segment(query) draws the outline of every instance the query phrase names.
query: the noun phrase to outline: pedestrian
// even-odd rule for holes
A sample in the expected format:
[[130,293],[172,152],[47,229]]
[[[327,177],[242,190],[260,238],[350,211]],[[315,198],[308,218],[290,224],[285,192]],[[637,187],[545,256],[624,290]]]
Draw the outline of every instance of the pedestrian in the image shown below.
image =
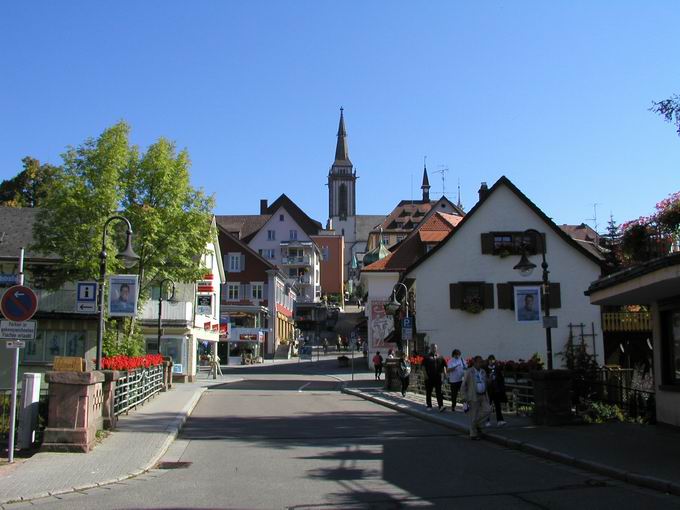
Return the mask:
[[324,355],[327,355],[328,351],[329,344],[327,339],[325,337],[322,344],[323,346],[323,351]]
[[447,374],[450,387],[452,404],[452,411],[455,412],[457,399],[464,375],[464,372],[467,367],[465,361],[461,358],[461,350],[455,349],[452,352],[452,356],[447,365]]
[[374,365],[375,375],[375,380],[378,381],[380,380],[380,376],[382,373],[383,363],[383,359],[379,351],[377,351],[372,360]]
[[410,381],[411,365],[409,360],[403,351],[401,354],[398,370],[398,374],[401,380],[401,391],[402,397],[404,397],[408,388]]
[[[503,416],[501,407],[503,403],[507,403],[507,396],[505,387],[504,376],[502,372],[502,366],[496,362],[495,356],[491,355],[487,359],[487,367],[486,371],[487,381],[487,392],[490,404],[495,409],[496,423],[499,428],[506,425]],[[487,428],[491,426],[489,413],[486,424]]]
[[481,356],[474,356],[473,366],[466,370],[460,390],[462,395],[463,400],[469,407],[468,413],[470,417],[470,439],[475,440],[481,439],[481,429],[480,425],[486,420],[490,410],[486,390],[486,375],[483,369],[483,360]]
[[446,363],[443,357],[439,356],[438,352],[437,345],[433,344],[428,355],[424,359],[423,363],[425,370],[426,402],[426,407],[428,411],[432,409],[432,391],[435,390],[439,412],[443,412],[445,409],[443,404],[442,381],[446,368]]
[[388,350],[387,359],[394,359],[394,351],[391,349]]

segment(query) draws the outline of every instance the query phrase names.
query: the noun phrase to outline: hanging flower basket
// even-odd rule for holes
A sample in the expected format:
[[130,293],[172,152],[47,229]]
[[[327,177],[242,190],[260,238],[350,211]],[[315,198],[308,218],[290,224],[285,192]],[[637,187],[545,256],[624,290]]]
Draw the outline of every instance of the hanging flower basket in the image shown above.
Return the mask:
[[476,314],[480,313],[484,308],[481,301],[479,297],[471,297],[463,300],[463,303],[461,308],[465,311],[469,313]]

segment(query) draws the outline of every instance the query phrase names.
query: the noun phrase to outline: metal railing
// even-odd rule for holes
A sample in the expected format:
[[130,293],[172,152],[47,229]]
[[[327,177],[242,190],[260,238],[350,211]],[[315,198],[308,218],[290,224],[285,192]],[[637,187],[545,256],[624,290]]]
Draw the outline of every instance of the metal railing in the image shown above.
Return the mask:
[[164,384],[164,368],[163,364],[148,368],[129,372],[124,376],[117,380],[114,393],[114,400],[113,407],[114,415],[119,415],[143,403],[154,395],[162,391]]

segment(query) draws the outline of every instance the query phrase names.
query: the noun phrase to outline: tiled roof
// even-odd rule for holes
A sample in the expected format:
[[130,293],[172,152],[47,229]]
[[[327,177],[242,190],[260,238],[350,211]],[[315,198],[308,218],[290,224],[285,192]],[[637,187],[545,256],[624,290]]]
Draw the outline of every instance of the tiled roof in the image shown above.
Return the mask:
[[216,215],[216,223],[225,231],[236,236],[240,239],[247,239],[259,231],[271,217],[270,213],[265,215]]
[[17,258],[21,247],[25,247],[25,255],[26,259],[60,260],[58,256],[54,254],[44,254],[32,250],[31,247],[35,241],[33,237],[33,226],[36,221],[39,210],[38,208],[22,208],[0,207],[0,258]]
[[574,239],[583,241],[596,242],[599,238],[598,233],[592,228],[584,223],[579,224],[581,225],[570,225],[564,224],[560,225],[560,228],[571,237]]

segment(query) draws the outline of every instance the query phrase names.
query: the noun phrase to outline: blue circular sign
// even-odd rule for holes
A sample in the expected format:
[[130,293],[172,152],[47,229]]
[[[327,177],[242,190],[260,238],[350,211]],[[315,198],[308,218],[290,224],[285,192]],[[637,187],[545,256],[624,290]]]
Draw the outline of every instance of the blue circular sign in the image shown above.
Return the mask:
[[17,285],[9,288],[0,301],[0,310],[6,319],[17,322],[29,320],[35,313],[37,309],[38,300],[36,295],[32,289],[21,285]]

